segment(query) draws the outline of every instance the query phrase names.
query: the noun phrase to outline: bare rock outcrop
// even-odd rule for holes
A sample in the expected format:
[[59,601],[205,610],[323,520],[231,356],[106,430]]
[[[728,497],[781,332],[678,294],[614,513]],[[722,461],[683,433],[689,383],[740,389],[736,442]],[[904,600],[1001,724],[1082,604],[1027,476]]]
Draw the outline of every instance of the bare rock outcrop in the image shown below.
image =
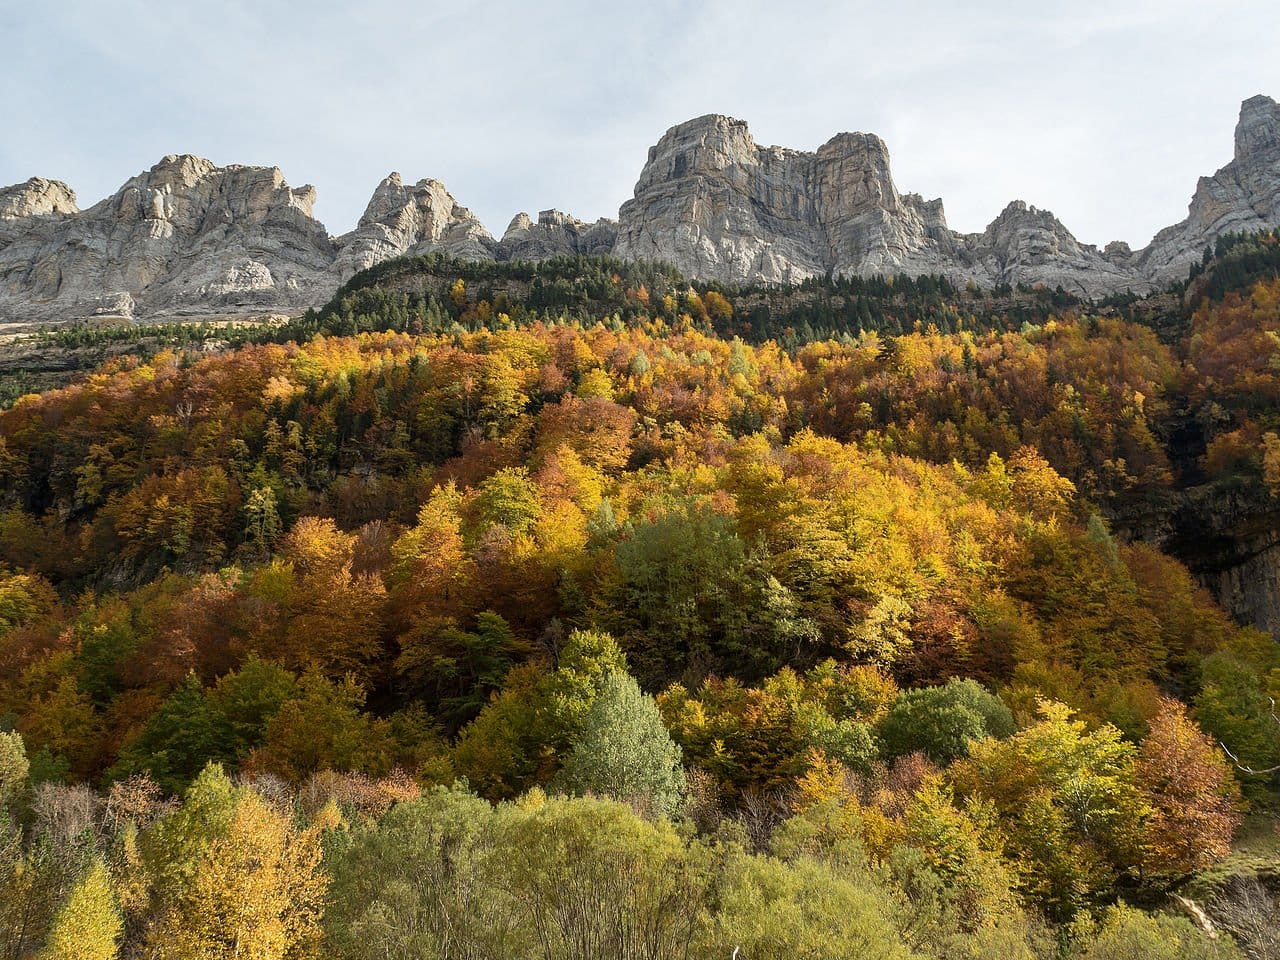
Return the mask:
[[613,252],[617,237],[617,222],[603,218],[593,223],[587,223],[555,209],[540,212],[536,223],[524,212],[514,216],[500,242],[501,259],[540,260],[558,256],[607,255]]
[[334,267],[338,283],[344,282],[359,271],[394,257],[439,252],[466,259],[478,260],[493,259],[497,245],[490,234],[470,210],[460,205],[439,180],[425,179],[406,187],[398,173],[393,172],[379,184],[355,230],[337,239],[338,253]]
[[888,149],[874,134],[844,133],[833,138],[813,153],[756,145],[743,121],[711,114],[671,128],[650,151],[631,200],[621,206],[616,256],[667,260],[691,276],[731,283],[792,282],[828,272],[839,274],[938,273],[970,278],[973,262],[961,239],[947,229],[941,201],[899,194],[891,176]]
[[732,283],[791,282],[815,275],[936,274],[986,285],[1008,282],[1045,283],[1088,296],[1129,288],[1145,289],[1149,284],[1124,264],[1124,254],[1109,255],[1078,241],[1049,213],[1015,201],[982,234],[960,235],[947,227],[942,201],[898,192],[891,175],[888,148],[875,134],[841,133],[812,153],[756,145],[743,121],[708,115],[672,128],[651,150],[632,197],[621,209],[616,254],[623,257],[666,259],[691,276]]
[[97,315],[225,315],[300,308],[320,300],[332,290],[333,245],[322,225],[312,217],[314,187],[290,188],[277,168],[239,166],[219,167],[199,157],[169,155],[148,171],[126,182],[116,194],[83,211],[76,211],[70,190],[60,184],[27,190],[26,197],[13,203],[19,215],[0,226],[0,318],[12,320],[65,319]]
[[1050,213],[1016,200],[981,233],[960,234],[948,228],[942,201],[897,192],[885,143],[872,133],[839,133],[813,153],[756,144],[744,122],[712,114],[674,126],[651,148],[631,198],[620,209],[619,219],[586,223],[556,210],[515,217],[500,242],[435,179],[407,185],[394,172],[379,184],[355,230],[333,239],[313,216],[314,188],[290,188],[277,168],[216,165],[194,156],[170,156],[85,211],[65,183],[38,178],[0,189],[0,322],[65,320],[96,316],[146,319],[293,312],[319,305],[356,272],[395,256],[440,252],[464,259],[527,259],[600,254],[669,261],[691,278],[737,283],[785,283],[817,275],[939,274],[959,283],[1047,285],[1090,298],[1124,290],[1143,293],[1181,279],[1220,234],[1280,226],[1280,105],[1259,95],[1243,103],[1231,162],[1199,183],[1184,221],[1162,231],[1141,251],[1116,242],[1099,248],[1079,241]]
[[1014,200],[981,234],[965,236],[964,240],[973,261],[971,277],[983,284],[1040,284],[1052,288],[1061,287],[1068,292],[1085,297],[1095,297],[1123,290],[1146,291],[1150,285],[1126,265],[1129,255],[1125,244],[1109,245],[1109,252],[1100,252],[1095,246],[1080,243],[1053,214]]
[[24,183],[0,189],[0,220],[12,220],[36,216],[70,214],[79,212],[74,192],[62,181],[33,177]]
[[671,128],[650,151],[631,200],[621,206],[615,255],[632,259],[657,259],[671,262],[688,275],[727,282],[794,282],[823,271],[825,242],[812,197],[806,187],[814,166],[812,156],[778,147],[758,148],[744,122],[711,114]]
[[1205,248],[1223,234],[1267,229],[1280,225],[1280,103],[1260,94],[1243,102],[1235,133],[1234,158],[1211,177],[1201,177],[1191,201],[1186,219],[1159,232],[1148,246],[1137,257],[1137,268],[1159,286],[1185,278],[1192,263],[1199,261]]

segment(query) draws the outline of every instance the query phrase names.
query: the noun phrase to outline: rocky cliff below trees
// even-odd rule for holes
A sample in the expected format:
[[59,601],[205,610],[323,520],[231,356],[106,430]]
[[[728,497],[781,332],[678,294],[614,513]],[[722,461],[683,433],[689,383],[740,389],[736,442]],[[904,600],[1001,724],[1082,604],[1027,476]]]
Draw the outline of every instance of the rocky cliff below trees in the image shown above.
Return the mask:
[[1123,511],[1111,521],[1125,538],[1150,543],[1180,560],[1238,623],[1253,626],[1280,638],[1280,503],[1260,485],[1227,478],[1172,491],[1163,507],[1144,511]]
[[219,166],[194,156],[169,156],[96,205],[81,211],[67,184],[38,178],[0,190],[0,322],[56,322],[92,317],[147,319],[293,313],[321,304],[352,274],[391,257],[437,251],[472,259],[539,259],[567,254],[600,254],[667,261],[692,278],[734,283],[788,283],[816,275],[936,274],[986,287],[1002,284],[1043,284],[1089,298],[1123,291],[1147,292],[1183,278],[1208,244],[1221,234],[1280,225],[1280,105],[1260,95],[1243,103],[1232,162],[1198,184],[1185,221],[1161,231],[1143,251],[1115,242],[1102,249],[1080,242],[1049,212],[1015,200],[980,234],[960,234],[947,227],[942,201],[897,192],[885,143],[873,134],[841,133],[812,153],[756,144],[744,122],[712,114],[673,127],[651,148],[632,197],[622,206],[618,220],[588,224],[555,210],[515,217],[500,241],[437,180],[425,179],[409,187],[394,172],[379,185],[357,227],[335,238],[312,216],[313,187],[290,188],[278,168]]

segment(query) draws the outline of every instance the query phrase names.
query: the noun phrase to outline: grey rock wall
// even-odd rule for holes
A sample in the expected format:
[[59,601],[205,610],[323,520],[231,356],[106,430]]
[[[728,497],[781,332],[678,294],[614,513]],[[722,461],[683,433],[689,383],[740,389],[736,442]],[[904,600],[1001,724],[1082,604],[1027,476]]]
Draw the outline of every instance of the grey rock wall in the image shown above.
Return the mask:
[[469,259],[529,259],[594,254],[667,260],[691,277],[737,283],[798,281],[814,275],[939,274],[958,282],[1042,284],[1090,297],[1128,290],[1146,292],[1182,278],[1219,234],[1280,226],[1280,107],[1270,97],[1255,96],[1242,104],[1232,161],[1198,183],[1185,220],[1161,231],[1142,251],[1115,242],[1102,249],[1080,242],[1051,213],[1016,200],[980,234],[959,234],[948,227],[942,202],[899,191],[892,177],[887,146],[874,134],[841,133],[812,153],[756,144],[744,122],[712,114],[674,126],[650,150],[631,199],[622,205],[618,219],[587,223],[555,210],[515,217],[499,241],[435,179],[407,185],[394,172],[378,185],[356,229],[334,239],[313,216],[314,188],[290,188],[277,168],[217,165],[195,156],[170,156],[88,209],[79,210],[74,193],[62,182],[37,178],[0,190],[0,322],[56,322],[96,316],[143,319],[294,312],[321,304],[354,273],[392,257],[438,251]]

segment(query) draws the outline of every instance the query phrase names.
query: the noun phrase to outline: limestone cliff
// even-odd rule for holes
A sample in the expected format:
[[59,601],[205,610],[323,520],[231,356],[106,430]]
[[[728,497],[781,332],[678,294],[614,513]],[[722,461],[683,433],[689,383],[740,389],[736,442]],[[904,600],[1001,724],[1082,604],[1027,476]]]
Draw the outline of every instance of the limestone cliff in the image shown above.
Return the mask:
[[940,200],[927,204],[916,196],[900,197],[892,180],[886,144],[872,134],[840,134],[813,153],[756,145],[744,122],[713,114],[671,128],[651,150],[632,198],[621,207],[615,256],[668,260],[690,276],[735,283],[796,281],[825,272],[869,274],[898,272],[968,274],[955,237],[946,228]]
[[557,210],[549,210],[540,212],[536,223],[525,213],[520,213],[512,220],[499,245],[505,258],[538,260],[565,255],[607,255],[613,252],[617,236],[617,222],[605,219],[587,223]]
[[0,220],[12,220],[54,214],[66,214],[79,212],[74,193],[64,182],[33,177],[24,183],[0,189]]
[[1050,212],[1015,200],[980,234],[963,237],[964,247],[972,258],[971,277],[983,285],[1028,283],[1056,287],[1087,297],[1095,297],[1119,290],[1147,291],[1150,287],[1146,281],[1125,265],[1123,246],[1109,246],[1109,253],[1100,253],[1095,246],[1080,243]]
[[604,254],[669,261],[690,277],[736,283],[783,283],[815,275],[941,274],[957,282],[1042,284],[1090,297],[1126,290],[1146,292],[1185,277],[1190,264],[1222,233],[1280,226],[1280,105],[1260,95],[1243,103],[1232,162],[1199,183],[1184,221],[1162,231],[1141,251],[1116,242],[1102,249],[1080,242],[1051,213],[1015,200],[980,234],[960,234],[948,228],[942,202],[897,191],[885,142],[871,133],[839,133],[813,153],[756,144],[744,122],[712,114],[674,126],[652,148],[618,220],[586,223],[556,210],[515,217],[500,242],[435,179],[407,185],[394,172],[379,184],[355,230],[333,239],[312,215],[313,188],[290,188],[277,168],[217,165],[193,156],[169,156],[96,205],[81,211],[69,186],[39,177],[0,190],[0,321],[62,321],[102,315],[141,319],[293,312],[321,304],[352,274],[392,257],[438,251],[469,259],[539,259],[562,255]]
[[1159,232],[1148,247],[1137,255],[1137,269],[1160,285],[1186,277],[1190,265],[1200,260],[1204,248],[1224,233],[1256,231],[1280,225],[1280,103],[1260,94],[1243,102],[1235,134],[1234,158],[1211,177],[1201,177],[1191,201],[1187,219]]
[[1156,544],[1163,551],[1181,560],[1237,622],[1253,625],[1280,638],[1280,505],[1262,486],[1217,481],[1174,491],[1164,507],[1112,518],[1117,530],[1127,537]]
[[234,166],[221,168],[194,156],[168,156],[148,171],[128,181],[116,194],[83,211],[77,211],[70,189],[51,181],[29,180],[22,195],[6,190],[2,204],[17,215],[0,221],[0,318],[11,320],[65,319],[106,313],[127,317],[138,315],[227,314],[299,309],[331,293],[334,247],[323,226],[312,217],[313,187],[290,188],[277,168]]
[[1117,257],[1080,243],[1049,213],[1015,201],[981,234],[962,235],[948,229],[941,200],[926,201],[917,194],[900,195],[891,176],[888,149],[878,136],[861,133],[841,133],[812,153],[756,145],[744,122],[709,115],[672,128],[651,150],[632,197],[621,209],[616,254],[623,257],[664,259],[693,276],[735,283],[796,281],[813,275],[940,274],[960,282],[1061,285],[1072,292],[1089,297],[1123,289],[1149,290],[1150,282]]
[[496,245],[492,237],[471,211],[459,204],[439,180],[424,179],[412,186],[404,186],[398,173],[393,172],[379,184],[355,230],[337,239],[339,250],[334,269],[338,283],[344,282],[357,272],[389,258],[440,251],[464,259],[493,259]]

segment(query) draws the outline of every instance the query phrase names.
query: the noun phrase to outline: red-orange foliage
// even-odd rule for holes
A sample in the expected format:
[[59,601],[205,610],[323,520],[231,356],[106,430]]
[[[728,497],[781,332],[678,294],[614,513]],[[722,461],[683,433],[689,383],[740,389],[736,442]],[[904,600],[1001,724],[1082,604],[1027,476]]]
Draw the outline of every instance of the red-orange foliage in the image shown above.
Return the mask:
[[1141,744],[1136,772],[1137,782],[1151,808],[1145,835],[1143,868],[1153,874],[1179,876],[1205,868],[1230,853],[1231,839],[1240,821],[1239,792],[1231,770],[1218,746],[1188,717],[1184,704],[1166,698],[1150,723],[1150,732]]

